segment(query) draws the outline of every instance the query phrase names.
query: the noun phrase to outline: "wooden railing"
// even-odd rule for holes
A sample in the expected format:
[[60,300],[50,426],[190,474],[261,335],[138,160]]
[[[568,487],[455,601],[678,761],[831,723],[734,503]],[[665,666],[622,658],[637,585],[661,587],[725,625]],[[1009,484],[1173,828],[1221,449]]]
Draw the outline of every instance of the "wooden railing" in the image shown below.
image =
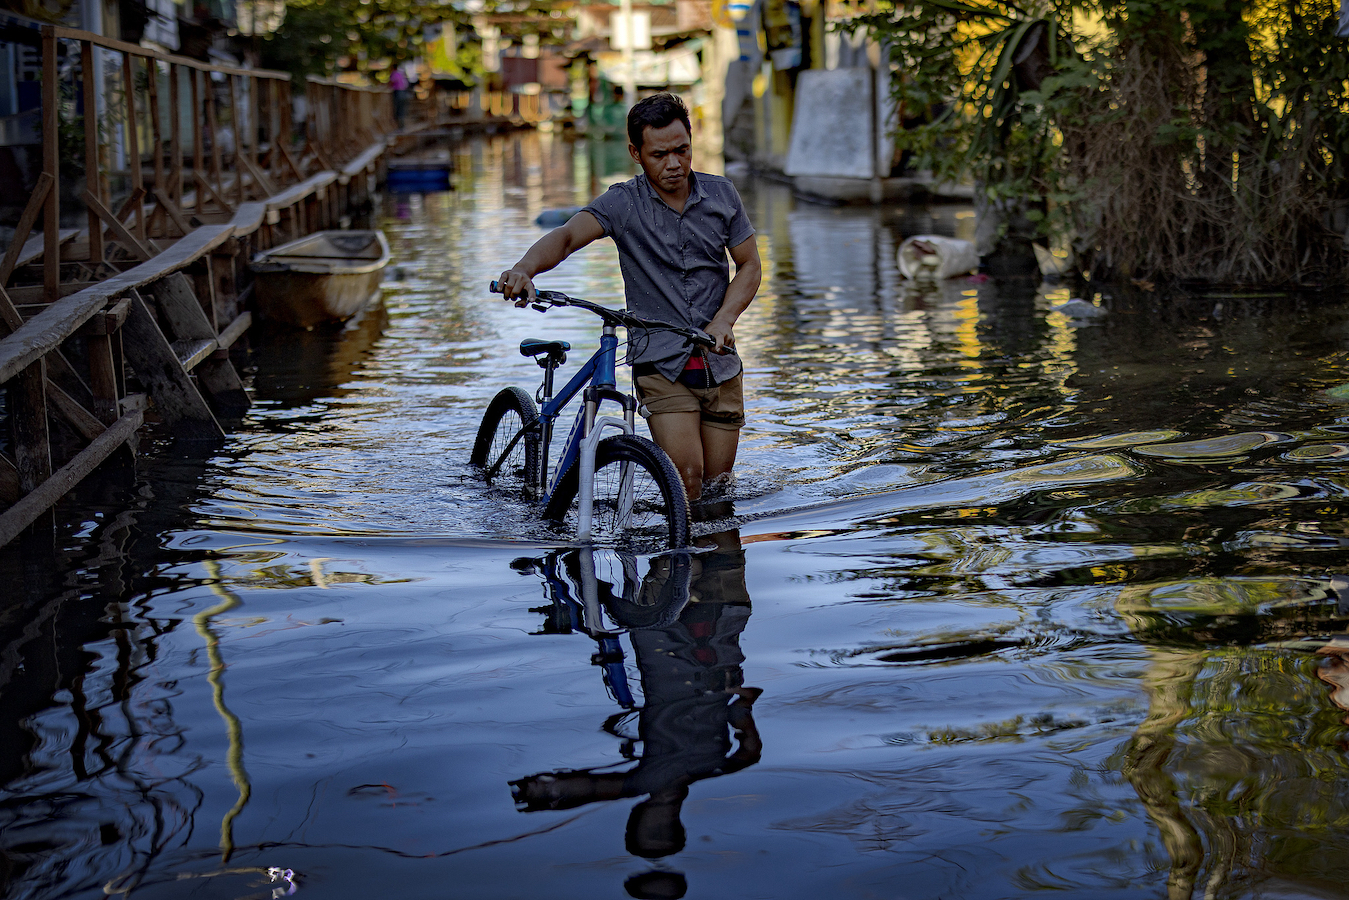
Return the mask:
[[[242,415],[249,403],[227,351],[252,321],[242,304],[252,252],[308,230],[335,226],[340,206],[369,193],[385,136],[393,131],[391,95],[383,90],[312,79],[305,87],[305,121],[293,123],[291,82],[285,73],[206,64],[68,28],[42,28],[43,170],[0,265],[0,376],[11,433],[8,455],[0,453],[0,546],[11,540],[89,472],[122,447],[134,448],[136,431],[150,403],[161,421],[183,439],[216,441],[225,434],[218,420]],[[147,395],[126,395],[128,369]],[[63,189],[63,181],[74,181],[79,192]]]

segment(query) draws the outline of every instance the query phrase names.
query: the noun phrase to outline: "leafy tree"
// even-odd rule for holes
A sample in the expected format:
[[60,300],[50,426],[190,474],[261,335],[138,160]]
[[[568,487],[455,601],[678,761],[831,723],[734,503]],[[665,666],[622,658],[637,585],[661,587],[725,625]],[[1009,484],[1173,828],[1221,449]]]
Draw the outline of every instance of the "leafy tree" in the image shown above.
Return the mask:
[[[364,73],[377,69],[382,70],[422,55],[424,26],[449,21],[461,29],[468,26],[468,13],[449,4],[423,0],[288,0],[285,20],[277,31],[264,39],[259,48],[263,66],[290,72],[299,85],[306,75],[333,75],[339,67]],[[471,54],[463,59],[472,65]]]
[[1343,237],[1346,221],[1334,222],[1349,196],[1349,61],[1344,39],[1334,36],[1339,3],[1329,0],[1047,0],[1027,7],[999,0],[918,0],[866,20],[875,36],[889,42],[903,74],[895,90],[911,126],[897,134],[898,144],[942,177],[973,176],[988,202],[1022,214],[1040,239],[1071,239],[1083,267],[1098,277],[1257,283],[1341,282],[1349,271]]

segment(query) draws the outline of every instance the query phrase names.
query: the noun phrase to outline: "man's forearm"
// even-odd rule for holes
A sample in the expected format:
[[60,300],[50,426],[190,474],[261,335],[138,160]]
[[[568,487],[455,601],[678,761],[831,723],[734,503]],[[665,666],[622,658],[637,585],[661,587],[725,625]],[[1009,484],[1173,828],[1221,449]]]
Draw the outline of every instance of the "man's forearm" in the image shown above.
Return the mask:
[[731,328],[752,302],[761,284],[762,272],[761,264],[756,259],[743,266],[738,266],[736,274],[729,284],[721,306],[712,320]]
[[539,239],[512,268],[528,275],[531,279],[541,273],[549,271],[557,266],[569,256],[572,250],[567,234],[561,229],[555,229]]

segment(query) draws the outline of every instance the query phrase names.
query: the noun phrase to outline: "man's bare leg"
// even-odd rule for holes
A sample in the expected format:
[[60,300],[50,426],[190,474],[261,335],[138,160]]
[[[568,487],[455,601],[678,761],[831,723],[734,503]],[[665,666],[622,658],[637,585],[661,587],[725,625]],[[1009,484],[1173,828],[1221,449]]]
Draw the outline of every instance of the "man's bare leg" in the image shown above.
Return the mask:
[[701,433],[703,456],[703,483],[706,484],[731,472],[736,461],[739,437],[739,430],[712,427],[706,424],[701,424]]
[[671,458],[679,472],[690,500],[698,500],[701,496],[704,483],[731,472],[737,458],[739,431],[704,426],[698,412],[663,413],[650,416],[648,423],[655,441]]

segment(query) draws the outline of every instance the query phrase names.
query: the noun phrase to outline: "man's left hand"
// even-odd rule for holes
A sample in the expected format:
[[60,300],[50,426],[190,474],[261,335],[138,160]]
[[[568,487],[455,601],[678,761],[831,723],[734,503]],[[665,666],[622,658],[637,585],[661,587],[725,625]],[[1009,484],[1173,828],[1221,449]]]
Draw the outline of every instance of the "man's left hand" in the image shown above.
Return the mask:
[[713,320],[705,328],[706,333],[716,342],[712,351],[720,355],[727,355],[735,352],[735,340],[732,327]]

